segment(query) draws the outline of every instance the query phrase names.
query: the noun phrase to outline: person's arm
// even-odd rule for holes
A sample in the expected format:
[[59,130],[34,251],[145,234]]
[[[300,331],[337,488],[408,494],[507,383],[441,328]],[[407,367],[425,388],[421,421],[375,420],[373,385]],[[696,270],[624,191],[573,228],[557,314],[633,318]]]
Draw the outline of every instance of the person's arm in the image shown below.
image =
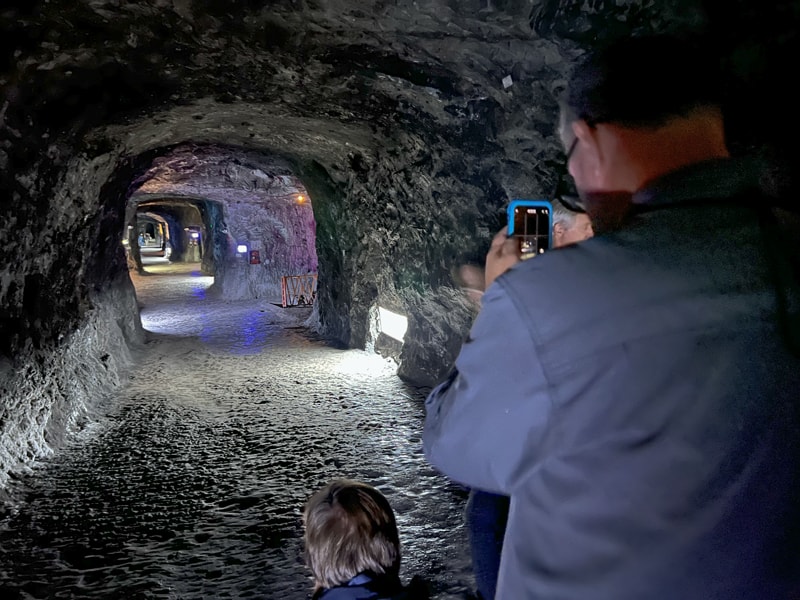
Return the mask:
[[425,453],[429,461],[443,473],[462,484],[488,491],[510,495],[514,478],[532,445],[536,444],[549,416],[551,406],[547,384],[538,361],[528,325],[522,322],[518,311],[499,281],[485,292],[482,308],[456,362],[456,369],[447,380],[434,389],[426,400],[426,418],[423,440]]

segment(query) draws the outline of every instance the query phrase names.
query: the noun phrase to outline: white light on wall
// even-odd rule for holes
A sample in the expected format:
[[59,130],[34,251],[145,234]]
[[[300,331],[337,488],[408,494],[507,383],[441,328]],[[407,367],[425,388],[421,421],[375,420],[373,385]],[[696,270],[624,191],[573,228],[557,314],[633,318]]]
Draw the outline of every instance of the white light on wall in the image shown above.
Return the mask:
[[238,244],[237,247],[237,253],[244,254],[248,253],[247,252],[247,246],[244,244]]
[[381,332],[399,341],[403,342],[408,325],[408,319],[404,316],[393,312],[379,306],[378,308],[379,314],[379,328]]
[[193,239],[198,239],[200,236],[199,232],[193,232],[192,231],[191,236]]

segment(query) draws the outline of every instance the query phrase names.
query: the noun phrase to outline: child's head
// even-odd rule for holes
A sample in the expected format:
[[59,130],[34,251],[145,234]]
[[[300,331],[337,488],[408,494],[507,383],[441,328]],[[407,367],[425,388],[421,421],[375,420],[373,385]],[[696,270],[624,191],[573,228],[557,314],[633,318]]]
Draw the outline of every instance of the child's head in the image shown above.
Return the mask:
[[307,502],[303,517],[305,528],[304,534],[306,562],[312,572],[317,587],[326,589],[344,584],[361,572],[395,575],[399,574],[400,558],[399,536],[393,511],[387,499],[375,488],[365,483],[340,478],[332,482],[314,494]]

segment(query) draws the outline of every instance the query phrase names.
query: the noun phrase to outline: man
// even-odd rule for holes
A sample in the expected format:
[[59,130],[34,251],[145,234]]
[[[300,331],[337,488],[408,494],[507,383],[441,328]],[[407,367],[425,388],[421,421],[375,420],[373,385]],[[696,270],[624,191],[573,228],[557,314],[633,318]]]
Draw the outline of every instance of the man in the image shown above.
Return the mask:
[[800,371],[796,334],[798,289],[780,245],[780,231],[757,188],[754,170],[728,155],[713,60],[672,38],[628,38],[588,56],[571,75],[562,132],[569,168],[598,235],[584,243],[520,263],[513,242],[498,234],[487,257],[487,287],[480,312],[456,362],[456,371],[428,397],[424,444],[426,456],[442,472],[465,485],[512,496],[496,597],[501,600],[708,600],[787,599],[800,571],[798,467]]
[[[465,520],[468,532],[473,569],[480,600],[492,600],[495,596],[502,546],[509,510],[509,496],[471,489],[465,512]],[[577,205],[573,211],[561,200],[555,198],[552,202],[552,228],[553,232],[552,247],[557,249],[589,239],[593,234],[592,223],[586,214]],[[481,294],[485,284],[485,274],[483,270],[469,265],[461,268],[461,279],[468,297],[479,307]]]
[[594,233],[591,221],[588,215],[582,210],[572,210],[559,200],[552,201],[553,211],[553,240],[552,242],[553,248],[559,248],[586,240],[592,237]]

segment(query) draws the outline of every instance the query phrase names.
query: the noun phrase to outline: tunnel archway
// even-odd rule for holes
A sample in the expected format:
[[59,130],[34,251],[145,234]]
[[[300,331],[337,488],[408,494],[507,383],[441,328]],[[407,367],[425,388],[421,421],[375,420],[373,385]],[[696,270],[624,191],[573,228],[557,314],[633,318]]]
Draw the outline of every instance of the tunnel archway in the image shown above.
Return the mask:
[[165,221],[169,230],[170,262],[200,260],[202,273],[215,277],[211,292],[229,300],[264,299],[280,303],[282,277],[316,273],[318,264],[316,250],[316,224],[309,192],[290,168],[276,159],[247,149],[210,144],[180,144],[167,149],[153,160],[151,165],[137,181],[130,197],[127,213],[129,220],[138,215],[153,213]]
[[[210,220],[216,211],[208,205],[214,203],[203,199],[175,197],[155,198],[139,198],[134,196],[130,199],[127,211],[127,244],[133,258],[133,266],[140,273],[147,271],[141,260],[141,255],[159,256],[172,263],[192,262],[201,264],[201,271],[207,275],[214,275],[214,262],[210,250],[211,244],[208,233],[211,229]],[[148,226],[156,232],[156,238],[147,238]]]

